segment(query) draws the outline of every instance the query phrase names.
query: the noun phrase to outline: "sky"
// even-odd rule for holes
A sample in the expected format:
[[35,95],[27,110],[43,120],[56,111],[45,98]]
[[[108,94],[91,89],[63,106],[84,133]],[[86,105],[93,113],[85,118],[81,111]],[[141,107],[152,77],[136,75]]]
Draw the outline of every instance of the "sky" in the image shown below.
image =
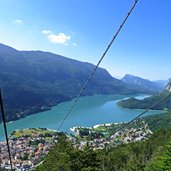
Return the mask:
[[[19,50],[38,50],[47,51],[68,57],[74,59],[91,63],[96,64],[111,40],[115,32],[118,28],[135,0],[85,0],[87,1],[76,0],[0,0],[0,42]],[[171,7],[171,0],[139,0],[136,7],[109,51],[100,66],[107,69],[111,75],[117,78],[121,78],[126,74],[131,74],[152,80],[168,79],[171,75],[171,69],[170,65],[171,61]]]

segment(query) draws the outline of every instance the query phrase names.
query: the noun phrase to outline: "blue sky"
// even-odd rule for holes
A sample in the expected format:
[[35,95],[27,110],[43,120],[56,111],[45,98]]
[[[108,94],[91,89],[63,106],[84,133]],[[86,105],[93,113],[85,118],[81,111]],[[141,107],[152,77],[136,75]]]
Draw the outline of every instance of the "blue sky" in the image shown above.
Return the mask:
[[[19,50],[39,50],[48,51],[75,59],[96,64],[113,35],[127,13],[134,1],[135,0],[88,0],[84,1],[78,0],[14,0],[0,0],[0,42],[13,47]],[[171,0],[139,0],[139,1],[135,9],[101,65],[101,67],[105,68],[115,77],[121,77],[127,73],[132,74],[153,80],[160,79],[168,79],[171,75],[171,69],[170,65],[171,61],[171,12]]]

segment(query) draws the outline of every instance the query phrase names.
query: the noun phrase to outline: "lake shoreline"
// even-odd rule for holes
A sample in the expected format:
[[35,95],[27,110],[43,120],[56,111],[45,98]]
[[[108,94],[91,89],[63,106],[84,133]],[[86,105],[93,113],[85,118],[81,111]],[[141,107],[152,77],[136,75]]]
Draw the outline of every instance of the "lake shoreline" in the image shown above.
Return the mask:
[[[140,111],[136,110],[132,110],[120,108],[116,103],[118,100],[122,100],[126,97],[132,97],[129,95],[126,96],[122,95],[98,95],[94,96],[87,96],[81,97],[78,103],[74,109],[71,114],[67,119],[65,123],[60,130],[61,131],[69,133],[73,132],[69,129],[77,125],[85,127],[92,127],[92,125],[102,124],[107,123],[115,123],[128,121],[140,113]],[[7,127],[9,135],[13,130],[19,129],[30,128],[47,128],[57,130],[66,113],[67,113],[73,101],[68,101],[66,102],[60,103],[52,108],[51,110],[46,111],[27,116],[27,117],[16,121],[10,122],[7,123]],[[0,139],[4,139],[4,131],[3,126],[4,125],[0,124]],[[161,113],[161,111],[150,111],[149,114],[152,114]],[[146,95],[141,95],[142,98]],[[135,94],[134,97],[139,95]]]
[[[6,120],[6,123],[9,123],[23,119],[31,115],[35,115],[35,114],[43,112],[52,110],[52,108],[62,103],[69,102],[73,101],[75,98],[69,100],[58,102],[54,102],[53,104],[49,105],[48,104],[44,106],[38,107],[37,105],[36,110],[37,111],[33,110],[33,111],[30,109],[26,109],[29,110],[29,111],[30,112],[25,114],[25,110],[24,110],[19,113],[24,113],[24,115],[18,117],[12,120]],[[131,94],[126,95],[122,94],[112,94],[112,96],[135,96]],[[104,94],[99,94],[99,95],[83,96],[81,97],[87,97],[100,96],[104,96],[102,95]],[[142,94],[136,94],[134,95],[139,96],[144,95],[145,97],[150,95]],[[105,96],[110,96],[110,93],[109,95],[103,95]],[[2,124],[2,120],[0,123],[1,124]],[[123,100],[126,98],[122,99]]]

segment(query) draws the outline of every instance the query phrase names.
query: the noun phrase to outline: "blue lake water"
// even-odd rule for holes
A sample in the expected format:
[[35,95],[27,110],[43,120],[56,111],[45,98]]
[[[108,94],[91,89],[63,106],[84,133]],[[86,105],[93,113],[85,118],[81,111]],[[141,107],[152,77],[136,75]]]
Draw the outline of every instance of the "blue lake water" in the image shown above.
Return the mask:
[[[81,97],[79,101],[72,112],[64,123],[62,127],[61,126],[61,131],[67,132],[69,133],[70,132],[70,128],[76,126],[85,126],[87,127],[92,126],[98,124],[128,121],[130,120],[142,112],[143,110],[124,109],[118,106],[117,103],[119,101],[126,98],[132,97],[133,96],[119,95],[96,95],[98,96],[93,96]],[[56,106],[54,106],[51,110],[31,115],[23,119],[18,120],[10,123],[7,123],[8,133],[10,133],[14,130],[18,129],[31,128],[35,127],[36,128],[41,127],[43,128],[58,129],[59,126],[64,117],[68,111],[73,101],[69,101],[67,102],[61,103]],[[0,124],[0,140],[4,140],[4,132],[2,124]],[[161,111],[149,111],[146,115],[152,114],[161,113]],[[146,95],[142,95],[136,96],[135,94],[135,97],[139,99],[143,99]]]

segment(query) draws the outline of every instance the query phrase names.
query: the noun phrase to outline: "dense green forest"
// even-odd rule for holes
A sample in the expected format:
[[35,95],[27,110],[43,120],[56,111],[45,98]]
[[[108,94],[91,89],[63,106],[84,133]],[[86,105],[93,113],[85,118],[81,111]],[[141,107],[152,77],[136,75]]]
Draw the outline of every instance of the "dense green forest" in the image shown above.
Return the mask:
[[86,147],[83,151],[73,148],[71,143],[66,141],[65,135],[61,136],[59,140],[54,147],[45,158],[43,163],[34,170],[39,171],[45,171],[49,170],[54,171],[144,171],[162,171],[171,170],[171,113],[164,114],[156,115],[149,116],[144,118],[154,132],[154,133],[148,140],[144,141],[140,141],[132,143],[119,145],[116,147],[112,147],[108,149],[98,150],[94,151]]
[[170,129],[171,127],[171,112],[167,112],[163,114],[159,114],[146,116],[142,119],[144,119],[147,124],[148,122],[148,124],[150,128],[150,130],[155,131],[161,129]]

